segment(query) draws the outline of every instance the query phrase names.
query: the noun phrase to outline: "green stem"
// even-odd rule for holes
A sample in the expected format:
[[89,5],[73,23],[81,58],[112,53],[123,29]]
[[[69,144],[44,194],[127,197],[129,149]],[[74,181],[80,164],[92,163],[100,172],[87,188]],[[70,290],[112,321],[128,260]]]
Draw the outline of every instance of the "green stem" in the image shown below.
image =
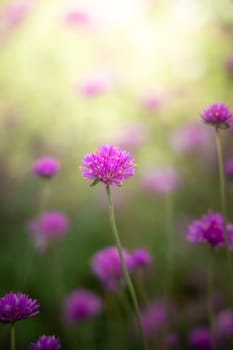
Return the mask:
[[227,218],[226,194],[225,184],[224,169],[222,152],[222,148],[219,130],[220,129],[216,127],[216,134],[215,132],[216,138],[216,142],[218,161],[219,174],[220,188],[220,197],[221,209],[224,219],[224,237],[226,244],[226,252],[228,264],[229,275],[231,287],[231,296],[233,299],[233,272],[231,258],[231,254],[229,248],[229,238],[227,232],[225,223]]
[[128,286],[129,292],[131,296],[133,305],[134,307],[140,333],[142,340],[143,346],[145,350],[147,349],[147,346],[143,330],[140,314],[139,306],[137,298],[134,287],[130,278],[124,259],[123,255],[123,251],[121,243],[116,224],[111,194],[110,187],[106,186],[107,197],[108,201],[109,213],[110,222],[111,224],[114,237],[117,247],[120,258],[121,263],[123,272],[126,282]]
[[11,350],[15,350],[16,349],[15,342],[15,325],[13,322],[11,325],[10,335],[11,343]]
[[214,257],[213,252],[211,249],[209,252],[208,271],[208,310],[209,322],[211,334],[211,336],[212,350],[214,350],[216,349],[215,342],[214,318],[214,312],[213,307],[212,300],[214,289],[214,278],[213,259]]

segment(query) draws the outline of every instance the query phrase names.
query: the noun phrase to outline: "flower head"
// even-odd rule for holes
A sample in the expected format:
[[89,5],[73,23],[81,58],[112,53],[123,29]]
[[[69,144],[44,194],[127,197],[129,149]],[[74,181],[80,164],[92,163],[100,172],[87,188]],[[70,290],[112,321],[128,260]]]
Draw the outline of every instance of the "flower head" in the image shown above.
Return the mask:
[[205,327],[195,327],[197,328],[193,328],[189,334],[188,339],[189,344],[192,349],[195,350],[211,350],[211,338],[209,329]]
[[161,104],[161,98],[157,95],[153,93],[149,93],[145,95],[144,95],[141,100],[142,107],[143,107],[150,112],[156,111],[160,106]]
[[76,324],[93,318],[101,313],[103,307],[102,302],[99,296],[88,290],[84,289],[80,289],[74,291],[68,295],[64,303],[64,316],[67,323],[72,324]]
[[210,124],[216,127],[217,128],[225,129],[230,127],[230,124],[232,120],[232,114],[228,108],[224,104],[220,103],[216,103],[211,105],[206,109],[201,112],[201,117],[205,123]]
[[60,167],[60,166],[57,160],[51,157],[43,157],[38,159],[33,163],[32,168],[32,170],[34,174],[39,176],[43,178],[50,178],[54,176],[58,171]]
[[148,266],[149,265],[152,263],[152,258],[149,252],[145,249],[138,249],[134,251],[133,251],[131,255],[132,263],[135,269]]
[[85,155],[82,162],[81,170],[82,176],[88,180],[92,180],[94,185],[98,183],[98,182],[102,182],[106,185],[122,185],[123,180],[127,179],[135,174],[135,167],[134,158],[132,158],[128,152],[124,151],[117,147],[110,145],[104,145],[94,152],[90,154]]
[[[114,291],[123,283],[123,272],[119,254],[117,248],[113,246],[102,249],[99,251],[92,257],[91,262],[91,268],[93,272],[102,283],[105,288],[109,290]],[[123,249],[123,257],[127,267],[128,271],[131,272],[134,267],[131,255],[130,255],[126,249]]]
[[36,343],[32,343],[30,347],[30,350],[59,350],[61,347],[59,339],[54,336],[49,336],[43,335],[42,337],[41,335]]
[[36,299],[32,300],[34,299],[29,298],[26,294],[10,292],[0,299],[0,322],[7,323],[13,323],[19,320],[27,319],[37,315],[38,313],[39,315],[39,305]]
[[225,168],[225,173],[229,178],[233,178],[233,158],[230,158],[230,159],[226,161],[224,168]]
[[61,239],[67,232],[69,228],[69,222],[68,218],[64,213],[60,212],[45,212],[41,217],[31,220],[28,225],[28,231],[32,234],[35,241],[36,247],[40,250],[44,250],[48,246],[50,242],[54,242]]
[[223,216],[219,213],[209,213],[205,215],[199,220],[194,220],[190,226],[188,230],[187,239],[193,243],[199,243],[206,242],[214,248],[224,244],[224,220]]

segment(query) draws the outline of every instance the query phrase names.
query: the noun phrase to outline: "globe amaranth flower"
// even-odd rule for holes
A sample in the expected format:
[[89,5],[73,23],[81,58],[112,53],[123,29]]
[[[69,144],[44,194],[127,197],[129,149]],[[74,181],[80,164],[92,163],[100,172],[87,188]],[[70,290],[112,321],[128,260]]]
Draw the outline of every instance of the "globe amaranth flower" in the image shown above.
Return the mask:
[[28,295],[20,293],[16,293],[10,292],[0,299],[0,322],[5,323],[13,323],[17,321],[26,319],[30,318],[39,314],[39,305],[36,299],[31,299]]
[[35,243],[37,249],[42,251],[46,249],[50,243],[54,242],[63,238],[63,237],[67,232],[69,228],[69,222],[68,217],[64,213],[60,212],[46,212],[39,217],[39,218],[31,220],[28,225],[28,229],[29,233],[33,236]]
[[228,177],[232,179],[233,177],[233,158],[230,158],[230,159],[226,161],[224,165],[225,173]]
[[206,109],[201,112],[201,117],[205,123],[212,125],[217,128],[225,129],[230,127],[232,120],[232,114],[230,110],[224,104],[220,103],[215,103],[211,105]]
[[135,269],[141,268],[151,265],[152,261],[152,258],[149,252],[145,249],[137,249],[131,253],[131,258],[134,270]]
[[59,339],[54,336],[46,335],[41,335],[36,343],[32,343],[30,347],[30,350],[58,350],[62,347],[61,346]]
[[48,179],[53,177],[58,171],[60,167],[59,163],[55,158],[49,157],[43,157],[38,159],[33,163],[32,168],[32,170],[34,174],[39,176],[43,178],[47,178]]
[[211,337],[209,329],[205,327],[194,327],[190,332],[188,336],[188,342],[192,350],[211,350]]
[[210,212],[202,217],[200,220],[194,220],[188,229],[187,239],[193,243],[200,243],[205,242],[214,248],[215,248],[224,244],[224,220],[223,216],[219,213],[212,213]]
[[142,183],[146,190],[159,196],[162,196],[173,192],[179,188],[181,184],[181,179],[178,173],[174,168],[168,167],[169,168],[155,169],[150,169],[142,178]]
[[124,151],[119,148],[112,145],[102,145],[99,149],[94,152],[90,154],[85,155],[82,162],[81,171],[82,175],[85,179],[93,181],[92,185],[102,182],[106,185],[118,185],[118,186],[122,185],[123,180],[127,179],[133,176],[135,172],[135,167],[134,158],[132,158],[128,152]]
[[[111,246],[101,250],[94,254],[94,255],[91,259],[91,269],[94,274],[101,282],[106,289],[110,291],[116,291],[124,282],[124,276],[120,259],[120,257],[116,246]],[[123,249],[123,257],[127,268],[129,273],[133,271],[134,267],[131,255],[126,249]]]
[[67,323],[72,325],[77,324],[81,322],[86,321],[95,317],[101,313],[103,308],[103,304],[101,298],[97,295],[90,291],[86,289],[79,289],[74,291],[66,297],[64,304],[64,318]]

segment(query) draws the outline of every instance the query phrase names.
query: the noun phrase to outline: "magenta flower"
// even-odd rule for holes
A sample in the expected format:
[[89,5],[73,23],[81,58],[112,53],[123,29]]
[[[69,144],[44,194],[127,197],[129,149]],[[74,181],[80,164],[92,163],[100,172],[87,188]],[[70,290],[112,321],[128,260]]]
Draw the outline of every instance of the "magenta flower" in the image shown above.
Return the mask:
[[20,293],[16,293],[10,292],[0,299],[0,322],[5,323],[13,323],[17,321],[26,319],[30,318],[39,314],[39,305],[36,299],[32,299],[28,297],[28,295]]
[[230,127],[232,120],[232,114],[228,108],[224,104],[220,103],[216,103],[211,105],[206,109],[201,112],[201,117],[205,123],[215,126],[217,128],[225,129]]
[[233,158],[231,158],[227,161],[226,162],[224,167],[225,169],[225,173],[229,178],[233,178]]
[[117,147],[110,145],[103,145],[96,151],[90,154],[85,155],[82,162],[81,170],[82,176],[88,180],[93,180],[92,186],[102,181],[106,186],[118,185],[118,186],[122,185],[123,180],[127,179],[133,176],[135,172],[135,167],[134,158],[132,158],[128,152],[124,151]]
[[84,289],[78,289],[69,294],[66,299],[64,303],[64,317],[67,323],[73,325],[93,318],[97,316],[102,312],[103,306],[102,301],[99,296],[88,290]]
[[188,342],[190,346],[193,350],[211,350],[211,337],[209,329],[205,327],[195,327],[197,328],[193,328],[189,334],[188,338]]
[[223,216],[219,213],[209,213],[205,215],[199,220],[194,220],[188,229],[187,238],[189,241],[196,244],[200,243],[205,242],[214,248],[224,244],[224,220]]
[[91,23],[91,19],[90,15],[87,11],[80,9],[72,8],[74,9],[69,9],[65,15],[65,22],[69,25],[73,26],[74,27],[88,27]]
[[61,347],[59,339],[54,336],[49,336],[43,335],[42,337],[41,335],[36,343],[32,343],[30,347],[30,350],[59,350]]
[[145,249],[137,249],[131,253],[131,258],[134,270],[135,269],[141,268],[151,265],[152,261],[152,258],[149,252]]
[[[119,254],[117,248],[113,246],[102,249],[97,252],[91,259],[91,269],[94,274],[102,283],[105,288],[110,291],[116,291],[123,283],[123,272]],[[131,272],[133,271],[134,267],[131,255],[130,255],[126,249],[123,249],[123,255],[128,271]]]
[[19,26],[23,21],[29,10],[32,2],[24,0],[20,0],[18,1],[12,2],[2,7],[0,14],[0,20],[2,23],[3,28],[6,30],[12,30]]
[[77,83],[76,88],[77,92],[82,93],[80,94],[88,98],[95,97],[100,95],[107,91],[110,87],[112,83],[112,78],[110,73],[105,71],[101,71],[92,72],[81,81]]
[[50,178],[54,176],[58,171],[60,167],[60,166],[57,160],[51,157],[43,157],[38,159],[33,163],[32,168],[32,170],[34,174],[44,178]]
[[64,213],[60,212],[45,212],[41,217],[31,220],[28,225],[28,230],[30,234],[32,234],[35,241],[35,244],[38,249],[42,251],[46,249],[50,243],[54,242],[63,238],[63,237],[67,232],[69,228],[69,222],[68,218]]
[[142,178],[143,184],[146,189],[151,193],[155,193],[157,195],[166,195],[166,194],[174,192],[181,184],[181,180],[179,175],[175,169],[173,168],[164,168],[162,169],[154,169],[148,170],[147,174],[145,174]]

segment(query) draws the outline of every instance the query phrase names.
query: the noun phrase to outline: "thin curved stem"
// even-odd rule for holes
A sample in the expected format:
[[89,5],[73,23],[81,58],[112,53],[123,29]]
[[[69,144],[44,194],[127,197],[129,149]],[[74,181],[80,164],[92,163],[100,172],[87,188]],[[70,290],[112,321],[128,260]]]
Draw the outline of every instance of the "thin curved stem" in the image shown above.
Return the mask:
[[147,350],[147,346],[143,330],[140,314],[139,306],[135,290],[129,275],[124,259],[122,246],[118,232],[115,219],[114,211],[111,194],[110,187],[106,185],[106,190],[108,202],[109,214],[110,222],[111,224],[114,237],[117,247],[120,258],[121,263],[123,272],[129,291],[135,311],[136,316],[139,330],[141,336],[144,349]]
[[10,335],[11,345],[11,350],[15,350],[16,349],[15,342],[15,325],[13,322],[11,325]]

